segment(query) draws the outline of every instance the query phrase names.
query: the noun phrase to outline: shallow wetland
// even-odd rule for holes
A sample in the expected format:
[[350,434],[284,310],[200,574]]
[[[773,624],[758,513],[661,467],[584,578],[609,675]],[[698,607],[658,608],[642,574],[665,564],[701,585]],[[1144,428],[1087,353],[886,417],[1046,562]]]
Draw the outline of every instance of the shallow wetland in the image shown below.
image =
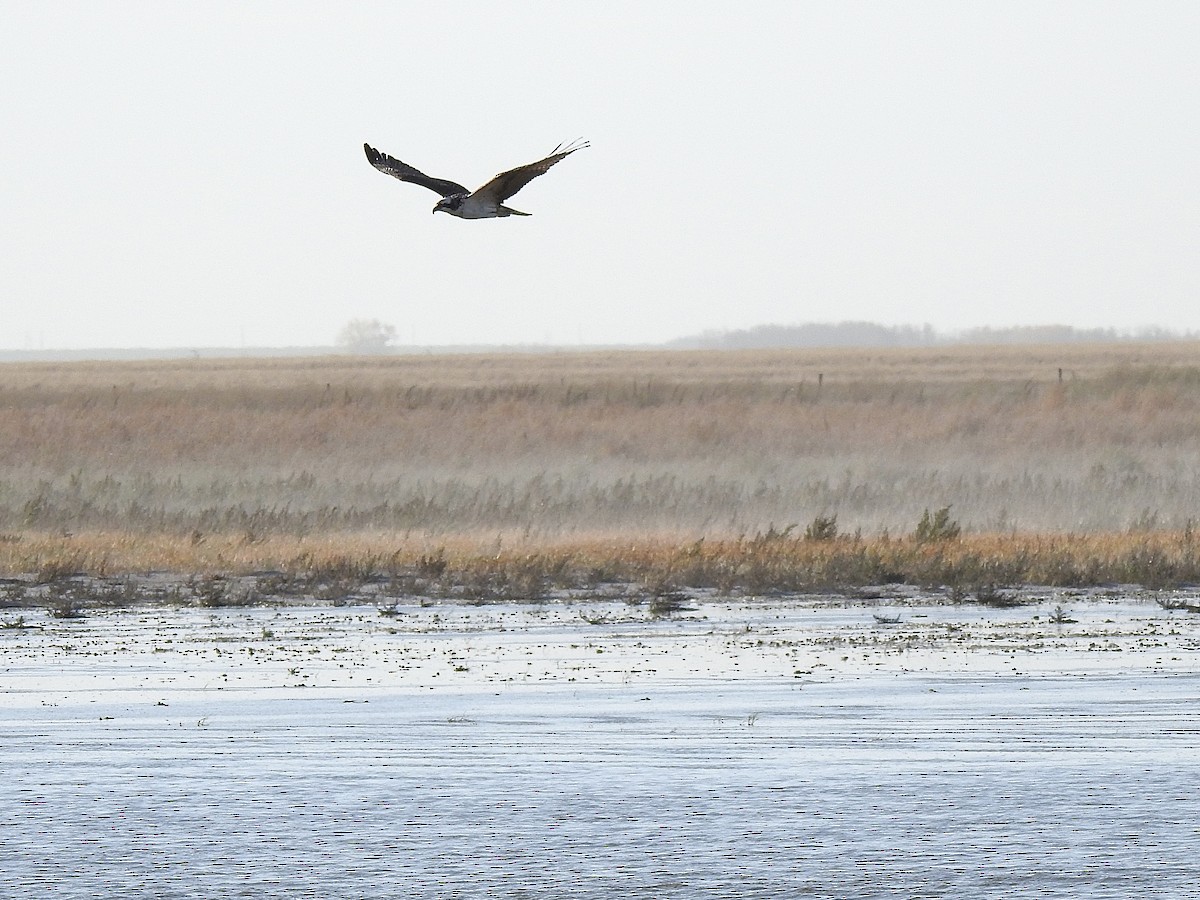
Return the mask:
[[6,775],[0,787],[5,855],[0,894],[32,889],[59,897],[542,897],[954,897],[972,893],[1013,897],[1185,897],[1194,891],[1200,798],[1200,617],[1144,591],[1040,592],[1002,610],[901,589],[872,599],[813,596],[733,598],[697,593],[669,616],[619,598],[480,605],[457,602],[216,608],[149,606],[60,619],[29,609],[0,632],[0,701]]
[[1113,345],[822,351],[566,353],[5,365],[0,379],[0,897],[306,900],[542,898],[1200,898],[1200,555],[1197,544],[1200,343]]

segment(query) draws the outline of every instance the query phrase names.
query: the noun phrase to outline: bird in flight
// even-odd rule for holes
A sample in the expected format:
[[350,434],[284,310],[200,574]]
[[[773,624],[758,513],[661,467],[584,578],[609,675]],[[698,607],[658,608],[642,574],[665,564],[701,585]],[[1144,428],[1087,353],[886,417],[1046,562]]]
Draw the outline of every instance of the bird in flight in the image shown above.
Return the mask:
[[532,180],[575,151],[590,146],[588,141],[578,141],[565,145],[561,144],[545,159],[503,172],[473,192],[453,181],[431,177],[403,162],[364,144],[364,149],[369,162],[377,169],[402,181],[417,184],[437,192],[442,198],[433,208],[434,213],[441,211],[465,219],[504,217],[512,215],[525,216],[531,215],[508,207],[502,204]]

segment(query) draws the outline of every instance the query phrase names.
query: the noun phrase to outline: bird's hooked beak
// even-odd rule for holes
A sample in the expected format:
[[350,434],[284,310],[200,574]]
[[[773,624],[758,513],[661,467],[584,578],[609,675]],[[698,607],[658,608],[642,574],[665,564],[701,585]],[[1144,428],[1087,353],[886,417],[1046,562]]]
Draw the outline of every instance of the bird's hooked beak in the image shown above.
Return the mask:
[[441,210],[445,209],[444,203],[444,199],[439,201],[432,209],[432,213],[435,213]]

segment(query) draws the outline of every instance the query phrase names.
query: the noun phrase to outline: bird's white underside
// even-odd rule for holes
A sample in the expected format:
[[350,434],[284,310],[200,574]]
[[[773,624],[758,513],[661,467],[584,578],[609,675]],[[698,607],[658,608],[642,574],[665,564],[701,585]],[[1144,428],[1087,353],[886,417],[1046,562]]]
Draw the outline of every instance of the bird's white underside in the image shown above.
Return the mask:
[[455,209],[439,205],[435,207],[435,211],[439,210],[464,219],[476,219],[508,216],[509,215],[529,215],[508,208],[492,199],[487,197],[469,196]]
[[493,201],[485,200],[469,195],[456,210],[444,210],[454,215],[466,219],[472,219],[496,217],[498,212],[498,204]]

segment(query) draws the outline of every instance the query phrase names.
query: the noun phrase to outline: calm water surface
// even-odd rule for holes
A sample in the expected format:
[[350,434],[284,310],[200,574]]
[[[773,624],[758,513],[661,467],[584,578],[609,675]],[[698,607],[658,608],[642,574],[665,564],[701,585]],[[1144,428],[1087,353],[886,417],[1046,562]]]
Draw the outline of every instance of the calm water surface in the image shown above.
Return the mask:
[[266,608],[240,611],[152,610],[99,614],[77,623],[35,618],[0,633],[0,898],[322,898],[622,898],[1190,898],[1200,889],[1200,618],[1165,612],[1152,602],[1075,600],[1074,625],[1047,625],[1051,597],[1039,607],[1002,611],[907,605],[902,625],[879,626],[867,608],[813,602],[711,601],[683,620],[649,620],[625,606],[411,607],[388,619],[373,608]]
[[149,703],[49,706],[0,710],[0,896],[75,898],[385,898],[1200,897],[1200,675],[1143,674],[1080,677],[864,676],[845,680],[713,679],[642,685],[521,685],[447,689],[381,689],[362,699],[296,691],[277,697],[227,692],[219,704],[187,696],[160,707]]

